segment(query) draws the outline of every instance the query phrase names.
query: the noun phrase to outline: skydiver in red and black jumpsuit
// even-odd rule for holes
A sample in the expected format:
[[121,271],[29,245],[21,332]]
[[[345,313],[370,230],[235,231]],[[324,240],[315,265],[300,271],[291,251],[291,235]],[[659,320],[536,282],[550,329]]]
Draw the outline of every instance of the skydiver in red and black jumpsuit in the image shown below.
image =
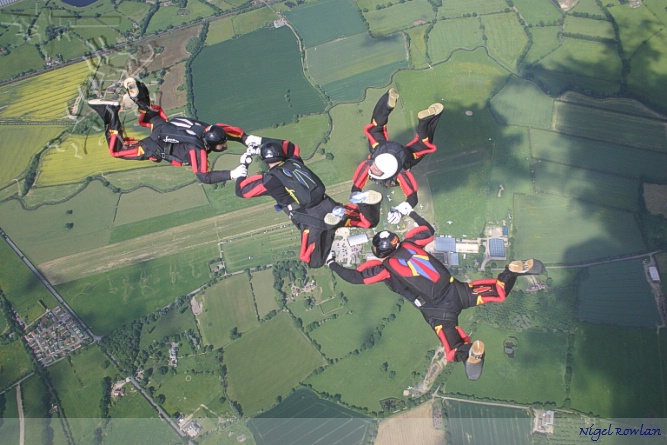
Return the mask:
[[[389,140],[387,126],[389,115],[394,110],[399,94],[395,89],[391,89],[378,100],[373,112],[371,122],[364,128],[364,132],[368,139],[370,154],[367,159],[359,164],[353,176],[352,192],[362,191],[368,180],[372,179],[387,187],[399,185],[406,197],[406,202],[414,208],[418,202],[418,184],[410,169],[419,163],[425,155],[435,152],[437,148],[433,141],[435,131],[444,106],[439,103],[435,103],[418,113],[418,124],[416,136],[406,146]],[[388,221],[393,224],[397,224],[400,220],[400,214],[392,209],[388,216]]]
[[269,195],[276,200],[276,210],[283,210],[301,232],[301,244],[299,258],[313,268],[322,267],[331,250],[336,230],[340,227],[353,227],[368,228],[375,227],[379,221],[380,209],[382,195],[374,191],[355,194],[350,204],[341,205],[325,194],[326,189],[320,178],[307,167],[300,156],[300,147],[289,141],[262,137],[258,155],[270,167],[267,172],[236,180],[236,193],[238,197],[249,198]]
[[360,265],[356,270],[345,268],[331,259],[328,263],[329,267],[346,281],[355,284],[369,284],[383,282],[392,290],[413,303],[421,312],[425,320],[435,331],[444,348],[446,361],[461,361],[466,363],[466,373],[471,380],[479,379],[483,362],[484,346],[481,341],[471,342],[470,338],[458,324],[458,316],[464,309],[492,302],[502,302],[510,292],[518,276],[544,273],[544,266],[539,260],[513,261],[495,279],[484,279],[466,283],[455,279],[441,262],[423,249],[434,239],[434,228],[413,210],[408,215],[419,225],[406,233],[404,240],[400,241],[397,235],[388,231],[380,232],[373,237],[373,251],[380,260],[370,260]]
[[150,103],[148,90],[144,84],[132,78],[127,78],[125,84],[131,98],[139,107],[138,124],[151,130],[151,135],[143,139],[139,140],[126,136],[119,117],[120,105],[118,101],[101,100],[95,99],[88,101],[89,106],[95,110],[103,120],[105,125],[105,135],[111,156],[127,160],[150,160],[156,162],[167,161],[176,166],[189,165],[200,181],[208,184],[224,182],[247,174],[247,166],[240,166],[232,170],[211,171],[209,168],[208,155],[211,151],[221,152],[227,149],[227,139],[245,143],[247,136],[242,129],[221,123],[211,125],[191,119],[179,117],[168,119],[161,107]]

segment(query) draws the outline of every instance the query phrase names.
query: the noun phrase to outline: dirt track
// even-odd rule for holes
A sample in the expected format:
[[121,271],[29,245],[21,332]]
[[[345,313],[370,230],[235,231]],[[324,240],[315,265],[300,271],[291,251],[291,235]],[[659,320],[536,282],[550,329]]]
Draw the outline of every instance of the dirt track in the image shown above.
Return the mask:
[[402,445],[406,444],[435,445],[445,445],[445,431],[433,427],[432,410],[433,401],[431,400],[416,408],[399,414],[385,420],[380,423],[378,435],[374,445]]

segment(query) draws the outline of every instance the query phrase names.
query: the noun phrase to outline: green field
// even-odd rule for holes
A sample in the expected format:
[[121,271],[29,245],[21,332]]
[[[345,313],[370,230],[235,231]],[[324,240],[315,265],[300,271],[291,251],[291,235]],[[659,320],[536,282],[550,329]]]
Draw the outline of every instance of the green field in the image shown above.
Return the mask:
[[177,310],[173,308],[153,322],[149,321],[144,322],[142,326],[142,331],[140,343],[140,349],[145,349],[154,342],[160,342],[166,337],[172,336],[177,334],[181,334],[189,330],[196,332],[198,328],[196,324],[196,321],[190,308],[186,304],[185,310],[181,309]]
[[[583,325],[576,337],[572,365],[573,373],[571,391],[572,408],[582,412],[607,417],[630,418],[656,417],[661,418],[667,417],[667,406],[664,387],[665,377],[663,368],[659,366],[639,366],[640,363],[655,362],[659,349],[664,350],[664,342],[661,344],[655,329],[631,329],[614,326],[599,326]],[[619,359],[619,351],[632,351],[634,360]],[[627,382],[636,382],[632,386]]]
[[185,10],[180,9],[177,5],[165,6],[161,6],[158,10],[151,18],[149,25],[146,30],[146,34],[151,34],[168,29],[199,20],[202,18],[212,16],[215,10],[207,3],[197,0],[188,0]]
[[460,17],[465,14],[470,14],[474,13],[478,14],[487,14],[500,12],[508,8],[508,4],[503,0],[472,0],[457,2],[444,0],[441,7],[438,10],[438,19]]
[[[247,34],[262,28],[266,28],[268,24],[279,18],[275,12],[270,7],[263,7],[243,14],[234,16],[233,20],[235,35],[242,35]],[[253,59],[249,59],[250,62]]]
[[[325,102],[315,89],[309,84],[303,74],[296,40],[289,28],[283,27],[278,29],[263,29],[230,41],[203,48],[192,64],[195,104],[199,118],[210,122],[219,120],[222,109],[226,116],[234,116],[233,123],[249,132],[255,130],[293,121],[299,116],[322,112],[325,107]],[[220,57],[235,61],[235,69],[219,72],[208,61]],[[260,60],[267,66],[271,66],[271,70],[256,69],[255,60]],[[252,91],[253,95],[238,95],[238,91]],[[273,45],[262,45],[267,40],[273,41]],[[219,88],[220,83],[225,85],[224,89]],[[216,70],[214,76],[211,70]]]
[[29,357],[20,340],[15,340],[8,344],[0,346],[0,390],[4,390],[8,388],[31,370],[31,365]]
[[[249,420],[248,425],[258,445],[281,443],[288,444],[310,444],[315,443],[325,445],[360,444],[367,443],[370,423],[367,418],[338,404],[323,400],[311,391],[304,389],[299,389],[283,400],[279,405],[256,417]],[[317,422],[314,426],[313,421]]]
[[[618,27],[619,35],[623,45],[624,52],[629,55],[633,55],[638,49],[644,45],[665,28],[665,23],[660,20],[648,7],[636,8],[629,8],[622,5],[615,5],[607,9],[614,19]],[[655,9],[659,12],[664,6]]]
[[[21,392],[25,425],[26,443],[44,443],[48,440],[46,436],[46,432],[47,428],[54,429],[60,429],[60,426],[54,420],[50,418],[48,389],[39,377],[33,376],[21,383]],[[13,395],[15,391],[11,390],[6,395]]]
[[407,2],[391,4],[386,8],[377,9],[375,8],[362,12],[373,36],[383,36],[434,20],[436,15],[431,4],[426,0],[413,0]]
[[9,441],[9,443],[17,443],[19,440],[19,431],[18,410],[17,405],[16,392],[12,390],[0,396],[4,402],[3,420],[0,424],[0,434],[2,434],[3,441]]
[[562,18],[563,12],[551,0],[513,0],[514,5],[521,14],[527,24],[536,25],[549,24],[559,20]]
[[667,32],[663,29],[641,44],[630,60],[630,72],[627,79],[628,86],[631,92],[636,95],[648,104],[659,109],[664,110],[664,104],[667,99],[667,95],[661,87],[664,77],[667,73],[667,59],[664,57],[655,57],[656,54],[662,54],[667,44]]
[[274,405],[278,396],[284,396],[315,369],[325,363],[321,356],[301,331],[295,327],[289,315],[281,311],[277,316],[244,335],[225,349],[224,361],[228,371],[228,397],[240,404],[244,415],[251,416]]
[[232,340],[230,334],[233,328],[238,328],[238,332],[243,334],[255,328],[258,324],[257,316],[247,275],[240,274],[221,281],[208,288],[197,297],[203,308],[203,312],[197,317],[204,343],[212,345],[217,349],[226,345]]
[[[578,318],[583,321],[595,324],[602,324],[635,328],[650,328],[660,325],[662,321],[657,309],[655,300],[648,282],[648,278],[643,263],[638,260],[592,266],[586,278],[579,287],[578,304]],[[628,311],[627,304],[631,300],[632,310]]]
[[496,14],[482,17],[481,22],[485,28],[484,33],[487,37],[486,44],[490,57],[494,58],[499,64],[512,72],[517,72],[517,63],[528,41],[527,37],[515,14],[511,13],[505,14]]
[[536,84],[511,75],[503,87],[491,100],[491,109],[499,121],[506,125],[518,125],[532,128],[551,129],[554,107],[554,101],[541,90]]
[[571,16],[569,16],[565,19],[564,28],[564,33],[583,35],[612,40],[615,38],[614,29],[612,23],[610,22],[599,20],[595,20]]
[[483,44],[482,37],[483,33],[479,26],[479,18],[461,18],[436,22],[428,34],[428,39],[427,43],[428,51],[428,55],[431,61],[438,62],[447,60],[455,50],[462,49],[473,49]]
[[272,268],[257,272],[252,272],[252,279],[251,284],[254,296],[254,300],[257,308],[257,312],[260,319],[264,318],[271,311],[280,309],[277,303],[276,291],[273,286],[274,281]]
[[32,272],[3,239],[0,243],[0,257],[2,264],[0,271],[0,288],[21,321],[26,324],[31,324],[45,312],[46,308],[52,308],[56,306],[57,302],[50,292],[46,289]]
[[208,261],[217,256],[213,248],[192,250],[176,255],[172,255],[126,267],[102,274],[62,284],[57,287],[63,297],[97,335],[106,335],[118,327],[168,304],[176,298],[196,289],[209,279],[208,272]]
[[163,193],[144,187],[130,193],[126,193],[122,194],[118,204],[118,208],[114,221],[114,225],[119,225],[132,223],[153,217],[165,215],[174,212],[188,209],[209,204],[204,192],[200,184],[194,184],[173,191],[168,193]]
[[358,100],[363,96],[365,89],[371,86],[385,85],[396,70],[407,66],[408,55],[404,36],[398,34],[374,39],[363,32],[340,40],[325,43],[306,49],[305,56],[305,65],[309,74],[333,102]]
[[209,28],[206,37],[205,45],[214,45],[231,39],[235,36],[233,22],[233,17],[227,17],[209,22]]
[[527,410],[483,405],[461,401],[448,400],[443,403],[448,418],[447,425],[447,432],[451,434],[451,443],[497,443],[523,445],[531,444],[531,436],[532,420]]
[[525,56],[524,61],[528,64],[536,63],[553,51],[560,45],[559,35],[560,31],[560,27],[554,26],[539,28],[532,28],[530,32],[533,38],[532,43],[529,50]]
[[[600,7],[595,0],[579,0],[575,6],[569,12],[586,13],[599,16],[604,16],[604,11]],[[611,10],[615,9],[613,7],[606,9]],[[630,8],[624,8],[630,10]]]
[[565,74],[571,74],[577,76],[589,77],[592,83],[607,81],[615,83],[620,82],[621,66],[615,43],[606,43],[582,40],[564,37],[561,46],[553,52],[542,59],[539,64],[544,70]]
[[[359,10],[351,0],[326,0],[315,3],[310,3],[299,6],[284,13],[285,18],[295,27],[303,43],[306,48],[321,44],[328,41],[360,33],[366,32],[366,28],[359,14]],[[323,21],[323,17],[328,18]]]
[[638,228],[632,214],[626,212],[618,211],[571,199],[549,195],[528,196],[516,195],[514,199],[514,234],[515,240],[514,251],[517,257],[525,258],[537,257],[546,263],[575,263],[644,251],[645,246]]

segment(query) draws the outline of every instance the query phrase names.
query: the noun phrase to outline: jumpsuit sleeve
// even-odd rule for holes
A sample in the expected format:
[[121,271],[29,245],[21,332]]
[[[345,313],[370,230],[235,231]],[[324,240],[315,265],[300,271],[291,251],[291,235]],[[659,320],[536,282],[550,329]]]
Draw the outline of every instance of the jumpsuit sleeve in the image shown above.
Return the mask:
[[225,132],[227,136],[228,140],[241,143],[245,143],[245,140],[248,136],[243,129],[223,123],[217,123],[214,125],[221,127]]
[[269,191],[264,183],[264,174],[260,174],[237,179],[235,188],[237,196],[243,198],[251,198],[269,195]]
[[404,240],[408,241],[423,247],[433,241],[435,230],[431,224],[414,211],[413,211],[408,215],[419,225],[406,233]]
[[352,284],[371,284],[387,280],[390,276],[389,272],[383,265],[381,261],[376,260],[372,260],[364,263],[355,269],[348,269],[335,262],[330,265],[331,270],[335,272],[344,280]]
[[399,173],[397,177],[397,181],[401,189],[406,197],[406,201],[414,208],[418,203],[418,184],[414,176],[409,170],[404,170]]
[[189,162],[193,171],[202,183],[210,184],[224,182],[231,179],[230,172],[229,170],[209,171],[208,153],[204,149],[192,146],[188,149]]
[[351,191],[352,193],[362,191],[367,182],[369,178],[369,171],[373,161],[365,160],[359,164],[354,174],[353,179],[353,183]]

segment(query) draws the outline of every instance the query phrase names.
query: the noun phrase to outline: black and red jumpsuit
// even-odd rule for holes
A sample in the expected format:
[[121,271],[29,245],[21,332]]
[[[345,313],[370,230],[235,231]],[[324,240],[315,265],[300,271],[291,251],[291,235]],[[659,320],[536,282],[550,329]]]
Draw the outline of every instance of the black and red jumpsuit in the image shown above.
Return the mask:
[[352,192],[362,191],[370,177],[369,171],[376,157],[384,153],[392,154],[398,161],[399,169],[395,175],[384,180],[377,180],[388,186],[398,184],[406,197],[406,201],[414,208],[418,202],[418,184],[410,169],[419,163],[424,156],[434,152],[438,149],[432,141],[440,115],[432,116],[419,120],[416,135],[406,146],[389,140],[387,128],[388,118],[393,109],[387,105],[388,93],[385,93],[378,101],[373,112],[371,123],[364,128],[364,133],[368,139],[370,153],[367,159],[359,164],[353,176]]
[[419,225],[408,232],[395,251],[381,261],[373,260],[363,263],[356,269],[348,269],[334,262],[329,266],[344,280],[354,284],[368,284],[383,282],[393,291],[399,294],[414,304],[421,312],[425,320],[434,330],[442,344],[448,361],[466,361],[471,345],[471,339],[458,324],[458,316],[464,309],[491,302],[503,302],[515,282],[517,275],[506,268],[497,278],[477,280],[467,284],[455,279],[441,262],[424,250],[425,246],[433,240],[434,231],[431,225],[414,211],[409,214]]
[[[209,184],[222,182],[230,180],[230,170],[211,171],[208,159],[209,152],[205,147],[203,142],[169,144],[159,139],[156,135],[164,125],[168,124],[169,120],[160,106],[152,105],[148,111],[141,111],[138,120],[139,125],[151,130],[151,136],[138,140],[130,137],[126,137],[116,110],[113,116],[105,117],[106,135],[110,156],[128,160],[150,160],[156,162],[166,160],[175,166],[190,165],[192,170],[201,182]],[[229,141],[243,142],[246,136],[242,129],[221,123],[216,123],[226,132]],[[192,121],[207,128],[208,124]]]
[[[341,205],[325,194],[326,189],[322,190],[322,198],[316,202],[311,202],[304,206],[296,202],[293,195],[289,193],[279,173],[281,163],[270,168],[268,172],[259,174],[245,178],[239,178],[236,182],[236,195],[245,198],[251,198],[268,195],[276,200],[276,209],[285,211],[301,233],[301,243],[299,255],[300,260],[305,262],[312,268],[322,267],[331,250],[337,228],[342,226],[366,228],[375,227],[379,221],[380,204],[371,205],[363,204],[349,204]],[[277,142],[282,146],[284,159],[296,161],[309,175],[317,176],[303,164],[298,145],[286,140],[262,138],[263,143],[272,141]],[[346,214],[337,226],[330,226],[324,223],[325,215],[338,206],[343,207]],[[316,178],[319,183],[324,187],[320,179]]]

